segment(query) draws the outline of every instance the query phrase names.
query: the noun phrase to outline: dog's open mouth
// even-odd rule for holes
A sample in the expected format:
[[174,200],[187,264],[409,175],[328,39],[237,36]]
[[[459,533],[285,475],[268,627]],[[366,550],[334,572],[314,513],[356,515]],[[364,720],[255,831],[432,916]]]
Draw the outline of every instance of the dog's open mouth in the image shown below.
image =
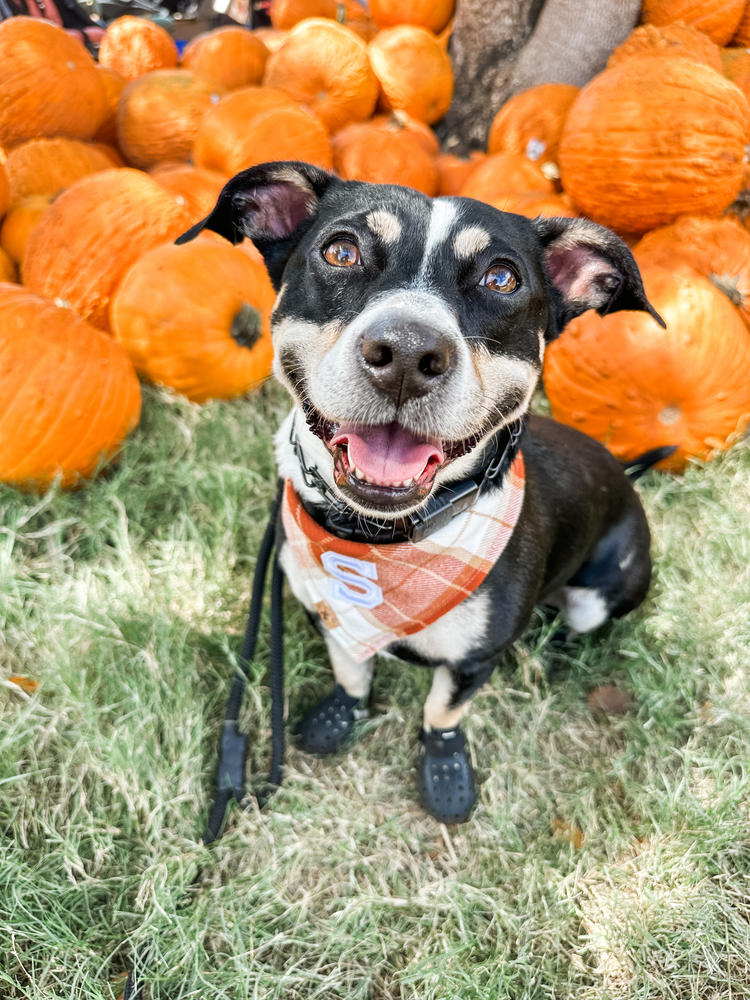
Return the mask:
[[307,421],[312,430],[326,445],[333,457],[335,482],[339,488],[364,505],[392,509],[405,508],[426,498],[432,488],[438,470],[476,445],[478,436],[459,442],[450,442],[413,432],[396,422],[372,425],[345,423],[338,424],[326,420],[309,407],[305,407]]

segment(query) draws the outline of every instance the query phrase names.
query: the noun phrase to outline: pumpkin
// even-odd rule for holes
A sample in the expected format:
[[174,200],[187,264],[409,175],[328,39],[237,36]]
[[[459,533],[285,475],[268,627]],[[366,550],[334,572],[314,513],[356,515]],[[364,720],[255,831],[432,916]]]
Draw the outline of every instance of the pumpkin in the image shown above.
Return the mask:
[[104,89],[105,111],[102,121],[94,137],[97,142],[113,146],[117,144],[117,114],[119,98],[127,83],[120,73],[115,70],[105,66],[97,65],[97,69]]
[[722,50],[721,55],[724,75],[736,85],[742,92],[750,102],[750,50],[743,48],[728,48]]
[[394,111],[387,114],[374,115],[370,120],[364,123],[358,122],[346,126],[334,134],[331,138],[331,146],[335,160],[337,156],[350,140],[363,129],[370,130],[376,127],[390,133],[398,133],[406,130],[415,137],[425,152],[432,158],[437,157],[440,151],[439,143],[436,135],[428,125],[413,118],[402,111]]
[[260,27],[253,30],[252,35],[262,41],[270,53],[277,51],[283,43],[288,35],[288,31],[269,27]]
[[177,201],[184,209],[192,224],[206,217],[213,209],[220,193],[229,178],[224,175],[213,171],[184,164],[163,164],[150,171],[152,177],[161,185],[174,194]]
[[[0,158],[0,220],[4,216],[8,208],[10,200],[10,188],[9,181],[4,162]],[[0,155],[3,153],[0,149]]]
[[205,112],[220,100],[220,95],[213,83],[197,77],[187,69],[156,70],[129,83],[120,97],[118,112],[118,132],[119,146],[127,160],[135,166],[146,169],[162,161],[187,161],[190,157],[200,122]]
[[571,205],[564,195],[529,192],[524,193],[508,193],[490,202],[491,205],[501,211],[523,215],[530,218],[541,216],[550,217],[563,217],[574,218],[579,214]]
[[29,141],[9,151],[5,165],[10,184],[10,204],[15,205],[20,201],[33,195],[52,196],[86,175],[111,168],[112,164],[108,156],[94,145],[67,138],[42,138]]
[[0,283],[5,282],[17,282],[17,273],[16,266],[13,260],[4,249],[0,245]]
[[406,25],[381,30],[369,44],[370,63],[382,89],[381,104],[386,109],[401,109],[421,121],[432,123],[443,117],[450,106],[453,89],[453,73],[449,57],[434,35],[423,28]]
[[539,165],[520,153],[499,153],[488,157],[478,165],[460,191],[462,196],[488,202],[493,202],[509,193],[521,193],[533,191],[540,193],[552,193],[554,189],[551,181],[547,179]]
[[606,66],[611,67],[636,56],[650,56],[669,57],[675,55],[696,60],[709,66],[717,72],[722,72],[721,49],[703,32],[692,26],[678,22],[659,26],[652,24],[646,24],[636,28],[626,40],[613,51]]
[[463,158],[447,153],[438,155],[436,162],[438,170],[438,193],[442,196],[449,196],[458,195],[470,176],[478,166],[486,157],[484,153],[476,151],[471,154],[470,158]]
[[99,64],[115,70],[128,81],[157,69],[169,69],[177,66],[177,48],[169,33],[162,27],[144,18],[128,15],[116,19],[109,24],[101,40],[99,51]]
[[111,325],[114,336],[130,356],[138,371],[156,383],[167,385],[197,402],[238,395],[256,387],[270,375],[273,350],[270,335],[270,314],[275,295],[264,266],[225,242],[199,239],[185,246],[169,245],[155,248],[138,260],[123,278],[111,304]]
[[350,28],[365,40],[369,40],[376,30],[362,5],[356,0],[346,0],[342,3],[337,0],[271,0],[270,9],[270,17],[274,30],[289,30],[302,20],[309,18],[324,18],[336,20]]
[[707,458],[731,445],[750,422],[750,336],[735,307],[706,279],[688,267],[668,269],[653,266],[642,271],[647,297],[666,322],[664,330],[645,312],[619,312],[601,318],[592,310],[573,320],[560,337],[547,348],[543,379],[554,417],[600,440],[620,459],[631,459],[648,450],[663,445],[678,445],[676,453],[660,464],[662,468],[681,470],[690,457]]
[[58,135],[82,139],[91,138],[97,131],[105,113],[104,87],[93,60],[81,44],[56,25],[36,18],[12,17],[0,22],[0,145],[10,147],[34,138]]
[[438,186],[438,171],[435,159],[426,152],[420,139],[408,129],[402,128],[390,130],[377,123],[364,123],[357,128],[337,150],[334,161],[335,170],[343,179],[403,185],[414,188],[430,196],[437,194]]
[[662,26],[678,21],[692,25],[702,31],[718,45],[725,45],[732,37],[740,23],[745,5],[745,0],[644,0],[641,15],[643,23]]
[[125,166],[125,162],[119,152],[114,146],[98,142],[91,142],[87,144],[89,147],[97,150],[106,157],[110,167],[121,167]]
[[225,164],[244,154],[245,141],[244,130],[254,117],[271,109],[283,107],[297,107],[294,101],[283,92],[267,87],[248,87],[234,92],[224,97],[205,114],[198,126],[193,149],[193,161],[198,166],[228,174]]
[[654,265],[668,268],[674,264],[686,264],[711,281],[740,311],[746,323],[750,326],[750,233],[738,222],[729,218],[711,219],[713,218],[684,216],[671,225],[648,232],[632,250],[640,267],[649,267]]
[[731,41],[731,45],[745,47],[750,45],[750,5],[746,1],[743,11],[743,13],[734,35]]
[[48,195],[34,195],[17,202],[8,213],[0,228],[0,245],[15,264],[20,266],[23,259],[26,245],[30,234],[37,225],[53,199]]
[[671,221],[683,213],[718,214],[733,201],[741,187],[750,112],[747,100],[738,88],[705,65],[680,57],[655,62],[647,58],[633,58],[601,73],[582,89],[566,118],[558,156],[563,188],[589,218],[623,232],[640,233]]
[[319,119],[299,106],[289,105],[272,108],[255,116],[248,121],[240,123],[237,131],[222,136],[224,155],[208,159],[201,155],[197,144],[193,154],[197,165],[210,167],[228,175],[232,175],[257,164],[269,161],[298,159],[306,161],[328,170],[332,163],[331,151],[327,131]]
[[190,220],[173,195],[147,175],[128,167],[93,174],[72,185],[53,202],[29,237],[22,266],[23,281],[31,290],[52,300],[60,299],[97,327],[107,330],[109,300],[122,276],[134,261],[154,245],[173,239],[188,228]]
[[25,489],[46,489],[58,476],[64,487],[74,486],[115,455],[125,437],[138,422],[141,402],[140,387],[133,367],[120,346],[68,309],[62,309],[18,285],[0,285],[0,410],[4,416],[0,429],[0,480]]
[[378,27],[385,28],[404,24],[419,26],[437,34],[447,26],[453,14],[454,0],[370,0],[369,7],[371,16]]
[[532,161],[556,161],[559,141],[566,115],[581,89],[568,84],[552,83],[536,86],[513,96],[501,107],[492,122],[488,138],[488,153],[511,153],[522,154]]
[[195,36],[183,50],[181,66],[223,90],[234,90],[251,85],[261,84],[269,51],[263,42],[252,32],[240,27],[227,26]]
[[304,104],[320,118],[329,131],[333,132],[350,122],[367,119],[374,110],[378,95],[378,83],[371,68],[366,44],[350,29],[333,21],[320,18],[311,18],[299,22],[290,32],[282,46],[269,58],[264,79],[265,84],[288,94],[291,98]]

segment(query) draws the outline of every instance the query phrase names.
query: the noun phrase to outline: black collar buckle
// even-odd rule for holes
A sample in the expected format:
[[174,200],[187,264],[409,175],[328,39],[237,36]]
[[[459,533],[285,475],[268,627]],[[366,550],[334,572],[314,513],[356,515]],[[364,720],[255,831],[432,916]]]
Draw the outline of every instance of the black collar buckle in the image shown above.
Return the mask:
[[455,516],[473,506],[480,492],[480,484],[474,480],[465,480],[454,484],[446,484],[439,493],[434,495],[423,510],[415,512],[407,517],[410,524],[408,532],[410,542],[417,542],[448,524]]

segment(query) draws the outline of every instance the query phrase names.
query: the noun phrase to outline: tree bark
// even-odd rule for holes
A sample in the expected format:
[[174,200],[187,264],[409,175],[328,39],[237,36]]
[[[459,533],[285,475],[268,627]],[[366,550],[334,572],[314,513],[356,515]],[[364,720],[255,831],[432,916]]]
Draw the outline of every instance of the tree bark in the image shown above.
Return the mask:
[[445,150],[464,155],[473,149],[484,149],[490,124],[497,111],[511,95],[541,83],[558,82],[582,86],[603,69],[613,49],[625,39],[638,22],[641,4],[639,0],[475,0],[459,0],[449,48],[454,67],[455,85],[453,102],[438,131]]

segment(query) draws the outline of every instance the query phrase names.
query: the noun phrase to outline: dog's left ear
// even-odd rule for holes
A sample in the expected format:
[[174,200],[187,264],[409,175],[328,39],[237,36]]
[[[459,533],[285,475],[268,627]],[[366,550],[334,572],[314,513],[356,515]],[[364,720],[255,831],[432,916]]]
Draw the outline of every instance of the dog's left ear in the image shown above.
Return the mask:
[[592,307],[601,315],[620,310],[638,310],[647,312],[662,326],[666,325],[646,297],[638,267],[630,251],[623,241],[609,230],[585,219],[547,218],[532,219],[532,224],[543,246],[543,261],[548,278],[557,295],[556,323],[551,324],[547,339],[554,339],[572,319]]
[[210,229],[236,245],[246,237],[250,238],[264,257],[269,274],[277,287],[288,256],[309,223],[317,213],[321,198],[332,183],[340,183],[330,174],[307,163],[292,161],[278,161],[258,165],[236,175],[223,187],[216,205],[210,214],[176,239],[178,245],[192,240],[204,229]]

